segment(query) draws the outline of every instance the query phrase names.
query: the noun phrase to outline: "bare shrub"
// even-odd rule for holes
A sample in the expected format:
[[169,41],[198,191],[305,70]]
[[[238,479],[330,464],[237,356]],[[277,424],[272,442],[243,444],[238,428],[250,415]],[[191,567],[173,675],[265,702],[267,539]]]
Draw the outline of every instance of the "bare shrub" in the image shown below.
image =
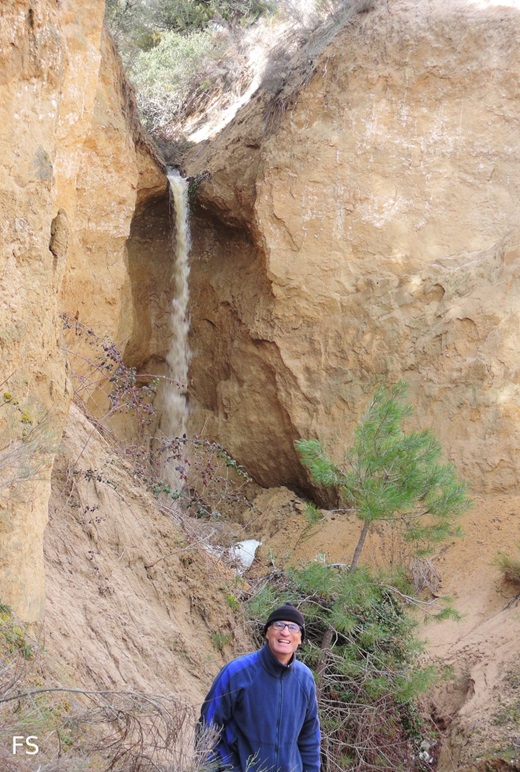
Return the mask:
[[196,772],[202,768],[204,759],[216,737],[209,731],[195,739],[196,716],[194,709],[175,696],[153,696],[135,693],[109,692],[102,694],[89,694],[93,706],[66,722],[72,728],[87,730],[86,734],[94,728],[99,737],[94,744],[87,744],[91,753],[100,754],[107,759],[107,770],[126,772],[143,772],[147,770],[161,770],[165,772]]
[[[22,721],[30,733],[37,731],[45,734],[41,770],[93,768],[116,772],[198,772],[206,769],[205,760],[216,738],[211,730],[195,735],[196,718],[195,709],[176,696],[152,695],[129,691],[68,689],[60,687],[50,687],[2,694],[0,704],[4,714],[4,735],[5,731],[5,704],[13,702],[17,704],[7,728],[9,732],[19,732]],[[67,710],[63,710],[63,703],[51,702],[51,697],[66,697]],[[88,767],[81,766],[86,762]]]
[[419,593],[426,589],[435,596],[438,593],[440,585],[440,575],[438,570],[429,558],[419,557],[413,557],[409,567],[409,575],[415,592]]
[[62,349],[67,356],[76,401],[92,421],[108,429],[110,420],[117,414],[130,412],[136,421],[136,433],[142,433],[146,427],[151,425],[151,418],[156,412],[152,404],[160,377],[147,374],[138,374],[135,368],[126,365],[121,352],[108,335],[100,336],[89,326],[63,313],[61,316],[65,341]]
[[[177,509],[193,517],[207,519],[218,518],[223,507],[241,512],[250,505],[245,491],[251,479],[247,473],[220,444],[209,440],[202,435],[172,437],[161,434],[157,427],[156,390],[160,377],[138,372],[124,363],[122,353],[108,336],[100,336],[89,326],[64,314],[62,318],[67,340],[64,350],[68,357],[76,402],[119,454],[132,465],[134,475],[156,495],[163,511],[175,502]],[[100,482],[108,482],[102,470],[81,467],[78,463],[70,475]],[[128,416],[124,437],[119,437],[113,428],[113,418],[121,414]],[[167,482],[161,474],[166,467],[172,467],[176,483]]]

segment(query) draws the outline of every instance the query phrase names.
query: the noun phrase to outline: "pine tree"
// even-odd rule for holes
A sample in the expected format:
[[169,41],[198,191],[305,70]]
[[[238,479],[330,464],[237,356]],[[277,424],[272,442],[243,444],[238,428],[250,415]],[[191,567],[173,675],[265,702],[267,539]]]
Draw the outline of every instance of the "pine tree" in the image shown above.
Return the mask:
[[368,533],[373,524],[385,521],[402,530],[403,537],[412,544],[416,555],[426,555],[435,544],[458,533],[457,519],[470,505],[466,485],[458,480],[455,468],[451,463],[441,463],[442,451],[440,443],[429,430],[406,432],[402,422],[413,413],[411,406],[406,402],[407,384],[400,382],[388,389],[381,386],[376,390],[356,430],[353,445],[346,453],[343,464],[337,466],[318,440],[301,440],[296,442],[296,447],[305,466],[309,469],[312,478],[318,485],[337,489],[344,504],[362,523],[359,539],[350,564],[351,572],[356,568]]

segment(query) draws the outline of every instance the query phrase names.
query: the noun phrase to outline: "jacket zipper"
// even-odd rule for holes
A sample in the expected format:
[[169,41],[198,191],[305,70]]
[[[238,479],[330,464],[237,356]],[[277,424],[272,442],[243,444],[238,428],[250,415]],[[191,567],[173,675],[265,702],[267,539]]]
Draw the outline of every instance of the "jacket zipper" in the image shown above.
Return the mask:
[[281,673],[279,681],[279,695],[278,708],[277,731],[277,744],[275,750],[275,769],[278,770],[279,768],[278,762],[279,760],[279,753],[281,742],[280,734],[281,732],[282,706],[283,708],[283,678],[286,673]]

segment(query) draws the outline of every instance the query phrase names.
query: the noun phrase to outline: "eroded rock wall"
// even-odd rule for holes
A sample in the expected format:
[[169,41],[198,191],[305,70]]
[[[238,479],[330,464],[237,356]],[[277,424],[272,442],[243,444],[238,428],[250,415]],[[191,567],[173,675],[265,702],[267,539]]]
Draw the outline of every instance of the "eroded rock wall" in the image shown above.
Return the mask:
[[[207,219],[196,227],[193,266],[192,425],[205,424],[264,484],[306,485],[291,444],[298,437],[319,436],[340,454],[376,380],[409,380],[418,423],[434,430],[463,476],[479,490],[511,490],[519,483],[520,407],[518,356],[520,185],[518,140],[520,11],[516,8],[458,2],[390,0],[365,13],[350,16],[342,28],[308,64],[307,77],[286,85],[274,102],[261,93],[222,135],[189,159],[188,172],[201,175],[198,205],[236,235],[225,239]],[[254,215],[249,223],[239,220],[241,204]]]
[[126,264],[126,241],[137,202],[166,188],[163,172],[139,137],[132,120],[131,97],[125,85],[110,42],[103,30],[104,1],[56,3],[49,0],[16,0],[3,5],[0,17],[0,144],[1,301],[0,344],[2,350],[0,414],[2,449],[0,516],[1,547],[0,558],[1,601],[12,606],[22,618],[32,621],[42,616],[45,595],[42,538],[47,519],[51,469],[72,395],[62,345],[60,313],[65,312],[124,346],[135,325],[131,283]]

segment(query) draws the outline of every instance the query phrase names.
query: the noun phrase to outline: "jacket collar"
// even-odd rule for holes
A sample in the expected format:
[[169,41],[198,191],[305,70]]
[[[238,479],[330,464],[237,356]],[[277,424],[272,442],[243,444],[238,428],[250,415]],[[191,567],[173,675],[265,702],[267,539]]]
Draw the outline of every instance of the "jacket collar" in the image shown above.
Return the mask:
[[295,656],[294,654],[287,665],[282,664],[274,655],[271,651],[268,644],[266,642],[263,647],[259,652],[259,658],[265,670],[273,676],[278,678],[282,677],[284,673],[291,670],[295,661]]

